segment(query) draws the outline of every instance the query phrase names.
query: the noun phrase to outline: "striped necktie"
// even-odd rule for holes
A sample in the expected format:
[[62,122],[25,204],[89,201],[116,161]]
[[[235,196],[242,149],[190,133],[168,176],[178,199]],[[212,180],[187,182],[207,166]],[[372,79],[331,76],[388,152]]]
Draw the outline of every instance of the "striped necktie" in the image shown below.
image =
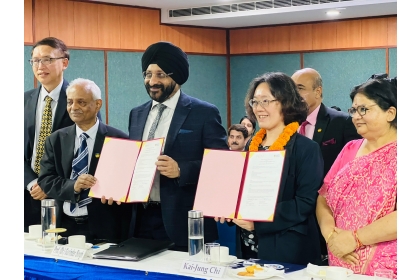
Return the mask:
[[160,103],[155,106],[158,108],[158,112],[156,117],[153,122],[148,135],[148,140],[153,139],[160,119],[162,115],[163,111],[166,107],[166,105]]
[[46,96],[45,101],[45,105],[42,116],[40,129],[38,141],[36,149],[36,156],[34,164],[34,170],[39,176],[40,170],[40,161],[44,153],[44,149],[46,138],[51,134],[52,126],[52,114],[51,103],[53,99],[49,96]]
[[[75,158],[73,159],[72,166],[72,171],[70,179],[75,180],[77,179],[79,175],[86,174],[88,173],[88,158],[89,154],[87,144],[87,138],[90,138],[86,133],[82,133],[79,138],[80,146],[77,153]],[[88,197],[89,190],[82,190],[80,194],[79,202],[77,203],[79,208],[85,206],[92,201],[92,198]],[[71,203],[70,210],[73,214],[76,208],[76,204]]]

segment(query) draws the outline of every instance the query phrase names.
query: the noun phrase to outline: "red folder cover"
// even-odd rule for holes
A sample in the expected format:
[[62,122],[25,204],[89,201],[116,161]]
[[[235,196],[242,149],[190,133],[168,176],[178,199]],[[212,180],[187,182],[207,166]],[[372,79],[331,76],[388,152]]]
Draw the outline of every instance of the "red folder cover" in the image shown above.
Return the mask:
[[195,200],[193,209],[203,211],[204,216],[243,219],[255,221],[273,221],[275,211],[285,155],[285,151],[265,151],[251,152],[209,149],[205,149],[202,162]]
[[105,137],[104,144],[99,159],[97,168],[94,176],[97,180],[96,184],[90,189],[89,196],[99,198],[103,196],[107,198],[112,197],[114,201],[127,202],[147,202],[156,172],[156,167],[155,163],[162,150],[163,144],[163,138],[156,139],[145,141],[139,141],[109,137]]

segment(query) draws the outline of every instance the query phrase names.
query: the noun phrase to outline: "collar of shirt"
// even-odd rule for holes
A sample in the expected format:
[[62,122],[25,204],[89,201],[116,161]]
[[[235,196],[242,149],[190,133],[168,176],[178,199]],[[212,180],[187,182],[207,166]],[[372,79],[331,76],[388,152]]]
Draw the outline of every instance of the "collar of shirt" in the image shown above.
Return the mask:
[[308,121],[310,125],[315,126],[316,124],[317,116],[320,109],[320,108],[321,103],[312,113],[308,115],[306,120]]
[[[177,104],[180,96],[180,88],[172,97],[164,101],[162,104],[166,105],[166,107],[170,109],[175,110]],[[153,99],[151,110],[152,110],[156,107],[154,106],[160,103],[154,100]]]
[[90,130],[84,131],[76,125],[76,136],[78,140],[80,136],[83,132],[84,133],[88,134],[89,138],[87,138],[91,140],[94,142],[95,140],[99,125],[99,121],[97,117],[96,119],[96,123],[89,129]]
[[61,81],[57,87],[55,88],[49,93],[47,91],[42,85],[40,95],[42,101],[45,100],[46,95],[47,96],[50,96],[53,100],[53,101],[57,102],[59,98],[61,89],[63,84],[63,80],[61,80]]

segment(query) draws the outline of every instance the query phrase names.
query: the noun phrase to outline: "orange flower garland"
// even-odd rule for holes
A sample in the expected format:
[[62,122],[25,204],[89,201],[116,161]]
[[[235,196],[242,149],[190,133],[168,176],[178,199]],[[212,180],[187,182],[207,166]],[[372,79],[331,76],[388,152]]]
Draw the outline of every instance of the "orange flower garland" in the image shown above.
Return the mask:
[[[287,144],[290,139],[290,138],[297,130],[299,126],[298,122],[292,122],[286,126],[275,142],[269,147],[269,150],[284,150],[284,146]],[[262,128],[255,135],[252,139],[252,140],[249,147],[249,151],[258,151],[258,148],[260,144],[261,144],[266,133],[266,130]]]

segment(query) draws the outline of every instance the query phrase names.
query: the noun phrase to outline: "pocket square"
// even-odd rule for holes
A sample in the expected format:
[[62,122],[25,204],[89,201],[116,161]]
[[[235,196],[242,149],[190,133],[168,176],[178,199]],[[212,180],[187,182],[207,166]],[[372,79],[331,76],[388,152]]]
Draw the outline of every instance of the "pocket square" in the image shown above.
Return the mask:
[[182,129],[180,129],[179,132],[179,134],[182,134],[194,132],[192,130]]
[[332,138],[332,139],[322,142],[322,145],[325,146],[327,145],[336,144],[336,142],[335,138]]

